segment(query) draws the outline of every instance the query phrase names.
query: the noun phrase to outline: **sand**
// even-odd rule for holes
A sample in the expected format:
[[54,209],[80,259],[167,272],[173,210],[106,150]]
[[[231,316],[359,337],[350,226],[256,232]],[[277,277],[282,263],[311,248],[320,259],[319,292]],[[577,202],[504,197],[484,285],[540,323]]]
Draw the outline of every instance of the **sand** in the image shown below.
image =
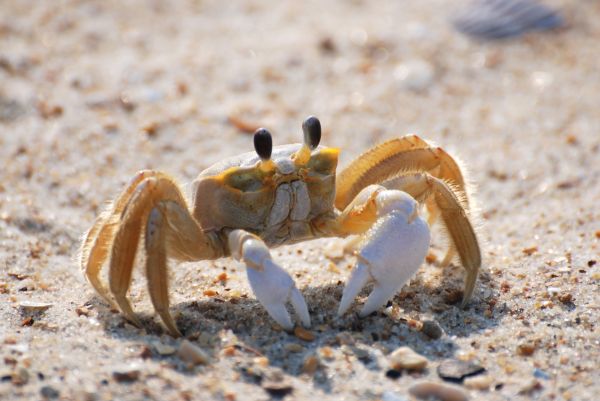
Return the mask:
[[[460,393],[474,400],[592,400],[597,398],[600,354],[600,77],[598,73],[599,5],[594,2],[548,2],[562,10],[570,25],[560,32],[533,34],[511,41],[479,44],[454,31],[449,20],[463,3],[406,1],[350,2],[86,1],[38,2],[5,0],[0,6],[0,322],[0,400],[264,400],[283,397],[287,400],[409,400],[408,387],[424,381],[442,382],[435,369],[446,359],[471,361],[487,369],[474,383],[457,384]],[[362,293],[351,313],[337,319],[336,309],[355,257],[339,254],[345,240],[328,239],[275,249],[272,255],[293,276],[310,306],[313,339],[308,342],[283,331],[272,321],[250,292],[243,265],[230,259],[171,265],[171,309],[188,342],[205,352],[210,362],[196,365],[177,356],[183,340],[166,336],[152,310],[141,265],[136,269],[130,296],[146,327],[137,330],[103,302],[84,279],[76,262],[80,239],[104,205],[118,193],[138,169],[164,170],[178,179],[186,190],[198,172],[226,157],[252,150],[251,130],[260,125],[270,128],[276,145],[301,141],[300,123],[310,113],[319,116],[324,129],[322,144],[342,148],[342,166],[376,143],[413,132],[436,143],[463,161],[473,186],[485,262],[470,306],[463,311],[456,302],[462,288],[463,270],[457,262],[444,270],[431,258],[385,310],[361,320],[355,314],[368,292]],[[390,353],[403,345],[428,358],[424,370],[390,372]],[[446,245],[434,227],[432,254],[441,259]],[[424,321],[442,329],[442,336],[435,340],[422,331]]]

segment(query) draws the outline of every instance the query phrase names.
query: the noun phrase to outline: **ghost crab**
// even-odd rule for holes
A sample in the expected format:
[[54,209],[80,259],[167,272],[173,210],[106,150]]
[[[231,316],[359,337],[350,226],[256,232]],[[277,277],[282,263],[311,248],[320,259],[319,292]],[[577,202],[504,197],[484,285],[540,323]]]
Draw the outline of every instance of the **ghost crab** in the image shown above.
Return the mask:
[[[419,213],[420,205],[426,205],[430,225],[440,216],[451,240],[444,264],[448,264],[457,252],[466,271],[463,305],[471,298],[481,261],[480,249],[469,215],[469,205],[463,176],[455,160],[444,151],[413,135],[391,140],[375,147],[360,156],[336,177],[338,150],[320,146],[321,126],[318,119],[309,116],[303,123],[304,143],[272,147],[271,135],[263,128],[254,133],[255,151],[225,160],[203,171],[194,182],[193,205],[189,207],[180,189],[173,179],[162,172],[149,170],[139,172],[105,212],[100,215],[85,236],[82,246],[80,262],[86,277],[98,293],[113,305],[112,297],[128,320],[142,326],[127,297],[134,261],[140,238],[144,238],[149,293],[154,307],[171,335],[181,335],[169,311],[167,260],[194,261],[232,256],[245,263],[249,283],[256,297],[272,318],[287,331],[295,326],[284,304],[290,302],[302,324],[308,328],[310,319],[306,302],[291,277],[271,257],[269,247],[323,237],[345,237],[357,234],[357,263],[343,292],[338,314],[344,314],[365,285],[373,281],[374,286],[359,315],[365,316],[381,307],[412,277],[426,257],[431,242],[428,225]],[[98,274],[109,255],[108,290],[101,281]]]

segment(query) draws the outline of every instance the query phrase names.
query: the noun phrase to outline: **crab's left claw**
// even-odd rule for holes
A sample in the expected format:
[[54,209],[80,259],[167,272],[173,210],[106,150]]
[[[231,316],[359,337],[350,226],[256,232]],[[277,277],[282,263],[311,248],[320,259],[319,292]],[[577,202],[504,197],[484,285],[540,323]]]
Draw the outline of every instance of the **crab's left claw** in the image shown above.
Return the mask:
[[307,306],[305,301],[290,275],[272,260],[269,250],[260,238],[243,230],[234,230],[229,236],[229,245],[234,257],[245,262],[247,266],[247,274],[250,285],[256,297],[274,320],[286,330],[294,330],[294,324],[285,305],[289,300],[303,326],[310,327],[311,322]]
[[418,216],[417,209],[418,205],[414,199],[403,192],[387,190],[380,192],[377,196],[378,219],[369,230],[365,233],[357,255],[358,262],[344,290],[338,313],[341,316],[349,309],[354,299],[367,283],[374,282],[374,287],[359,315],[363,317],[368,315],[382,306],[413,276],[423,262],[428,251],[430,242],[429,228],[424,220]]

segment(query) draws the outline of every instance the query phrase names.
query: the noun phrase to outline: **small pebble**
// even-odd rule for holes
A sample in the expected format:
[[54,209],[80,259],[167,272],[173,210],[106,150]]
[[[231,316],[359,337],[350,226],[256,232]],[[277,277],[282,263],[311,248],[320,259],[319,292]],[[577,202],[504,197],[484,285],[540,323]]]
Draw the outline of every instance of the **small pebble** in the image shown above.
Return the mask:
[[28,371],[24,368],[19,368],[12,376],[12,383],[16,385],[24,385],[28,383],[30,376]]
[[5,122],[10,122],[18,118],[26,113],[26,107],[20,103],[15,100],[6,98],[4,96],[0,96],[0,121]]
[[143,346],[139,355],[141,358],[146,359],[150,358],[152,357],[152,353],[151,349],[147,346]]
[[199,347],[187,340],[183,340],[177,354],[181,360],[195,364],[193,365],[208,364],[210,359],[206,352]]
[[558,296],[559,301],[562,303],[567,304],[572,302],[573,301],[573,297],[572,294],[568,293],[563,293]]
[[222,349],[222,351],[223,355],[227,357],[231,357],[236,355],[237,352],[235,347],[233,346],[228,346]]
[[524,394],[525,395],[530,394],[535,391],[540,390],[542,387],[541,383],[537,380],[536,379],[532,379],[529,381],[519,389],[518,393],[520,394]]
[[331,360],[334,359],[334,353],[332,348],[328,346],[325,346],[319,349],[319,353],[321,357],[327,360]]
[[169,345],[164,344],[160,343],[155,343],[154,346],[160,356],[165,356],[174,354],[177,350],[176,348]]
[[430,338],[433,339],[438,339],[442,336],[443,332],[441,328],[437,322],[430,320],[425,320],[427,321],[423,321],[423,323],[421,331]]
[[264,356],[259,356],[261,357],[257,357],[253,358],[253,363],[261,367],[265,368],[270,365],[269,364],[270,362],[268,358]]
[[387,391],[383,393],[381,397],[381,401],[409,401],[405,397],[401,395],[391,391]]
[[38,302],[27,301],[23,301],[19,303],[20,308],[21,308],[26,311],[34,312],[44,311],[51,307],[53,305],[52,303]]
[[314,355],[310,355],[305,359],[303,363],[302,372],[307,374],[310,375],[314,375],[319,366],[319,362],[318,358]]
[[358,359],[362,361],[369,360],[371,359],[371,356],[368,350],[366,349],[361,348],[357,347],[353,347],[351,348],[354,354],[357,358]]
[[424,60],[416,59],[414,60],[409,60],[398,65],[394,72],[394,76],[401,85],[404,88],[409,90],[418,92],[426,89],[432,84],[435,74],[433,66]]
[[40,390],[40,394],[46,399],[55,399],[59,397],[59,393],[57,390],[50,386],[43,386]]
[[459,387],[452,385],[445,384],[434,382],[420,382],[410,386],[408,389],[409,394],[421,400],[429,400],[434,399],[438,401],[467,401],[468,397],[467,393]]
[[462,382],[464,378],[485,372],[485,368],[472,362],[450,359],[442,361],[437,369],[438,376],[447,381],[458,382],[458,383]]
[[289,352],[295,353],[299,353],[303,351],[304,351],[304,347],[302,345],[295,343],[289,343],[285,345],[285,349]]
[[292,393],[293,391],[293,386],[290,384],[285,382],[281,382],[265,381],[262,385],[263,389],[273,397],[278,398],[282,398]]
[[426,367],[428,363],[428,359],[412,350],[411,348],[407,347],[401,347],[393,351],[389,356],[390,364],[393,369],[399,370],[403,369],[418,370],[422,370]]
[[471,377],[465,378],[463,385],[469,389],[480,390],[488,390],[493,383],[493,377],[486,375]]
[[138,380],[140,375],[140,369],[135,365],[131,365],[129,366],[125,366],[114,371],[113,372],[113,378],[118,382],[133,382]]
[[83,316],[87,317],[90,315],[90,311],[87,307],[83,306],[81,307],[77,307],[75,310],[76,314],[79,316]]
[[534,377],[537,378],[546,380],[550,380],[551,378],[551,376],[546,372],[540,369],[536,368],[535,368],[533,372]]
[[301,327],[296,327],[294,330],[294,335],[299,338],[305,341],[312,341],[315,339],[315,335],[311,332]]
[[518,345],[517,350],[517,354],[521,356],[530,356],[535,352],[536,348],[534,344],[529,343],[526,343]]

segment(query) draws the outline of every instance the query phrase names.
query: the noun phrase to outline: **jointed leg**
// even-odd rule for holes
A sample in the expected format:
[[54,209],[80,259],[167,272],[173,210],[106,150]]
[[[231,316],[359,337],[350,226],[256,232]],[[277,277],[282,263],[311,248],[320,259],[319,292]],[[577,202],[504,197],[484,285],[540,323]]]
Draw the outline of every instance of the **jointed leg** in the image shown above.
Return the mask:
[[115,202],[112,207],[101,215],[87,235],[82,246],[81,263],[89,280],[99,293],[110,301],[109,294],[99,280],[99,272],[110,251],[109,288],[117,304],[126,317],[135,324],[140,325],[140,321],[135,314],[126,295],[130,285],[134,260],[142,229],[150,219],[146,235],[147,265],[150,292],[154,306],[172,335],[179,334],[171,317],[168,312],[168,300],[166,274],[166,253],[180,260],[192,260],[218,257],[223,252],[213,240],[203,233],[201,229],[188,211],[184,198],[173,180],[163,173],[151,171],[141,171],[132,181]]
[[174,201],[160,201],[151,211],[146,225],[145,248],[147,253],[146,268],[150,296],[154,307],[171,335],[175,337],[182,336],[176,324],[169,311],[167,256],[173,257],[180,260],[188,260],[213,259],[221,255],[222,251],[201,229],[184,206]]
[[289,300],[305,328],[310,326],[310,319],[307,306],[305,301],[290,275],[286,272],[272,260],[269,250],[260,238],[244,230],[234,230],[228,235],[229,248],[233,257],[244,262],[247,267],[247,273],[250,285],[259,302],[263,305],[271,317],[286,330],[292,330],[294,325],[288,312],[284,306]]
[[453,183],[457,191],[465,195],[465,204],[468,203],[466,197],[465,182],[458,165],[454,159],[441,148],[432,146],[417,136],[410,135],[400,138],[394,139],[379,145],[361,155],[344,170],[337,177],[335,206],[342,211],[355,197],[361,190],[369,185],[378,184],[407,172],[418,171],[428,172],[437,177]]
[[146,230],[145,247],[147,252],[146,267],[146,271],[149,291],[154,308],[159,315],[172,336],[177,337],[182,336],[169,312],[168,274],[167,269],[167,258],[165,240],[165,220],[159,209],[154,208],[150,214]]
[[152,176],[165,176],[161,173],[149,170],[144,170],[137,173],[122,193],[117,197],[115,202],[102,212],[86,235],[83,241],[80,256],[80,264],[85,276],[99,294],[108,302],[113,306],[113,303],[107,290],[100,280],[99,275],[101,269],[106,259],[121,217],[122,213],[139,183],[145,179]]
[[109,288],[121,310],[128,319],[140,327],[141,323],[133,311],[130,303],[126,296],[131,282],[132,271],[142,228],[152,207],[159,201],[172,200],[181,204],[185,205],[185,201],[175,184],[168,177],[151,177],[142,181],[138,186],[121,214],[121,222],[114,237],[111,253],[109,273]]
[[[457,162],[441,148],[432,146],[417,136],[410,135],[405,137],[388,141],[366,152],[349,165],[337,178],[335,206],[341,210],[346,209],[362,190],[373,184],[380,184],[391,189],[398,189],[408,193],[419,202],[425,202],[430,212],[430,222],[434,222],[440,214],[450,235],[451,243],[442,265],[449,264],[457,251],[467,272],[463,305],[467,302],[472,294],[478,270],[481,264],[481,255],[477,239],[469,218],[469,202],[465,182]],[[369,213],[360,210],[361,219],[348,219],[345,211],[342,216],[346,221],[344,229],[357,228],[362,224],[368,223]]]
[[116,227],[115,222],[108,222],[112,218],[110,211],[103,211],[85,237],[80,256],[82,268],[86,277],[98,294],[102,296],[114,308],[114,304],[106,288],[100,280],[99,274],[102,266],[107,257],[109,249]]

